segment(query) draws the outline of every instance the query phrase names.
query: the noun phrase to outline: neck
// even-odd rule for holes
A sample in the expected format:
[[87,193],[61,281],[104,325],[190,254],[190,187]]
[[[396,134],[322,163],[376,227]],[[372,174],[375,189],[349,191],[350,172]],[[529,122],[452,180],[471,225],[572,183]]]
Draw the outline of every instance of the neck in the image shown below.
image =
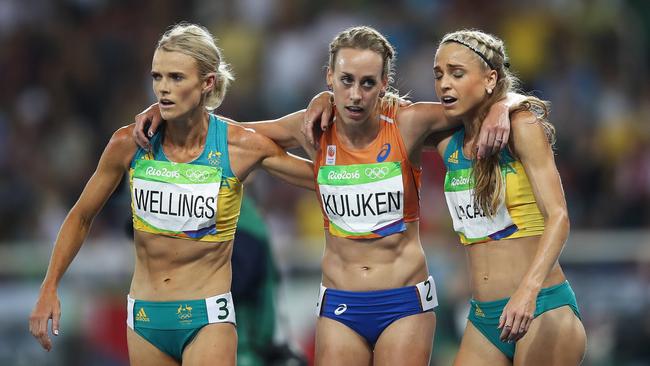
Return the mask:
[[188,113],[187,116],[174,120],[167,121],[164,138],[166,143],[176,146],[189,147],[202,145],[207,135],[208,124],[209,120],[208,114],[202,106],[200,106]]
[[345,123],[341,117],[337,114],[336,132],[339,139],[345,144],[358,149],[364,148],[374,141],[379,133],[381,127],[378,108],[365,121],[357,123],[356,121],[353,123]]

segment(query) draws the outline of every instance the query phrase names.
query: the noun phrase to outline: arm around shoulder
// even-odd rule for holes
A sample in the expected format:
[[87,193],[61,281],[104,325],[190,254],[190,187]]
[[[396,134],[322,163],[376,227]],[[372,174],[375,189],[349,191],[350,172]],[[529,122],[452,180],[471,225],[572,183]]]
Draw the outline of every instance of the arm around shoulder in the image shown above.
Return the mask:
[[250,128],[254,130],[258,133],[270,139],[283,148],[286,149],[306,146],[306,141],[300,130],[303,122],[305,110],[301,110],[273,120],[246,122],[240,123],[226,117],[220,116],[218,117],[228,122]]
[[232,132],[229,132],[229,137],[230,151],[239,157],[238,161],[234,162],[233,170],[240,180],[244,180],[250,171],[258,167],[263,168],[272,175],[281,179],[291,184],[314,190],[313,175],[313,164],[308,160],[293,155],[288,153],[268,138],[255,131],[239,126],[232,126]]

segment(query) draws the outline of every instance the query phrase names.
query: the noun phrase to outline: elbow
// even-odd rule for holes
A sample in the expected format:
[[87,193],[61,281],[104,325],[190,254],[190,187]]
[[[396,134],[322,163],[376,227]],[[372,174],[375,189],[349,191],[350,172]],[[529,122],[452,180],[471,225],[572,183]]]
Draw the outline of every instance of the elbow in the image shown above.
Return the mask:
[[90,214],[85,213],[75,207],[69,212],[67,219],[68,220],[76,224],[80,228],[84,229],[88,229],[91,225],[94,218],[94,216]]
[[558,209],[550,215],[550,221],[552,225],[559,229],[559,231],[565,234],[565,236],[568,236],[570,229],[570,221],[567,209]]

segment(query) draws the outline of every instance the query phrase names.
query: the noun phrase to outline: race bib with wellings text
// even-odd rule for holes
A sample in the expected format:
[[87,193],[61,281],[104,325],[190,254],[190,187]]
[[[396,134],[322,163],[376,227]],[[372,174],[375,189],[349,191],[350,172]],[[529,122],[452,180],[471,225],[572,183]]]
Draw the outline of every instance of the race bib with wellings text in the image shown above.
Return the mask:
[[200,165],[149,160],[138,160],[135,164],[132,177],[132,203],[134,215],[153,232],[176,234],[184,234],[193,238],[216,233],[217,201],[221,182],[222,168]]

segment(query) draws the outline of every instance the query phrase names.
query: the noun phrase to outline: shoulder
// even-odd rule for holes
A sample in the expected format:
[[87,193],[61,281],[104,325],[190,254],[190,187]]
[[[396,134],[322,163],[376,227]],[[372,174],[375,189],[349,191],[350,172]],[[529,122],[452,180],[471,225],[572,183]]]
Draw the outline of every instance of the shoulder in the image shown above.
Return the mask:
[[133,153],[137,150],[137,146],[132,134],[134,129],[134,124],[132,124],[121,127],[114,132],[109,141],[107,148],[117,149],[121,149],[126,151],[130,151]]
[[228,144],[234,147],[240,148],[247,151],[270,151],[273,146],[274,145],[270,139],[261,134],[256,132],[254,129],[245,127],[244,125],[240,124],[232,120],[223,118],[228,127]]
[[440,103],[430,102],[417,102],[405,107],[400,107],[397,113],[397,117],[400,122],[413,127],[421,126],[422,123],[429,121],[433,121],[442,116],[443,112]]
[[528,110],[516,111],[511,116],[511,140],[513,149],[517,156],[522,157],[532,154],[539,153],[545,150],[551,150],[551,145],[547,131],[546,126],[550,126],[545,121],[539,118],[532,112]]
[[544,131],[541,120],[532,112],[528,110],[521,110],[511,114],[511,127],[513,138],[518,139],[516,138],[527,140],[530,138],[537,138],[539,133],[541,133],[540,137],[544,137]]
[[118,129],[114,132],[107,145],[104,152],[104,155],[110,162],[117,163],[124,166],[128,166],[138,147],[133,137],[134,124],[129,124]]

